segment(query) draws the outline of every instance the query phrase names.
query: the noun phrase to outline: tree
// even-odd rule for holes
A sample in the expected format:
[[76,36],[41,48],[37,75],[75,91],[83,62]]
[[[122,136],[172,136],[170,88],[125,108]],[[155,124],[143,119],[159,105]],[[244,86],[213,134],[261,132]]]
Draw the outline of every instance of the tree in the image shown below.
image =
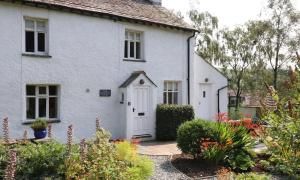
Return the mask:
[[196,40],[196,53],[204,59],[210,62],[211,63],[218,63],[220,60],[220,56],[219,35],[220,37],[218,26],[218,18],[214,16],[207,12],[201,12],[201,13],[196,10],[193,10],[189,12],[189,16],[194,26],[199,32],[197,33]]
[[298,35],[299,27],[299,12],[296,11],[292,4],[290,0],[269,0],[266,12],[267,20],[262,21],[256,28],[262,33],[263,37],[259,42],[260,46],[258,49],[263,53],[266,60],[271,67],[273,71],[273,85],[275,89],[277,89],[278,81],[278,73],[281,68],[286,67],[288,63],[292,61],[294,54],[295,50],[299,47],[299,33]]
[[221,48],[222,52],[221,61],[220,61],[223,68],[227,73],[231,80],[230,84],[230,88],[235,91],[236,99],[235,110],[237,111],[239,107],[241,95],[246,86],[244,79],[247,74],[247,69],[253,65],[257,62],[257,58],[259,57],[257,53],[256,48],[257,37],[252,35],[249,24],[245,26],[237,27],[232,30],[224,29],[222,32],[222,44]]

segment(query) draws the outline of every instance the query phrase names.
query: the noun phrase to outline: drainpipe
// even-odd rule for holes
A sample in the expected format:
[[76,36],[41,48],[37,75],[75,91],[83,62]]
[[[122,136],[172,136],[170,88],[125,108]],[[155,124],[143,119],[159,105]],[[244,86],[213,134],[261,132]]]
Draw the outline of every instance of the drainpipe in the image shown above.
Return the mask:
[[220,119],[219,120],[220,108],[220,91],[228,87],[228,85],[227,85],[223,87],[222,87],[217,90],[217,96],[218,104],[217,102],[218,112],[218,122]]
[[194,37],[195,37],[196,32],[194,31],[193,35],[189,37],[188,36],[187,43],[187,72],[188,70],[187,75],[187,92],[188,98],[187,96],[189,106],[190,104],[190,40]]

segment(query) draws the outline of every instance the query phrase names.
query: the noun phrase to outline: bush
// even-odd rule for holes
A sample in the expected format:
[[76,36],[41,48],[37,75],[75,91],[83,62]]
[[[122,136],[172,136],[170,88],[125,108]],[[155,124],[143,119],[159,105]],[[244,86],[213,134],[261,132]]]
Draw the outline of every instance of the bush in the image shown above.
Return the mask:
[[127,143],[123,143],[116,145],[109,142],[110,135],[104,130],[100,129],[96,134],[95,139],[88,142],[87,147],[88,150],[85,159],[83,159],[79,152],[78,148],[72,151],[70,157],[66,159],[65,164],[65,173],[66,179],[126,179],[130,180],[141,179],[141,180],[149,178],[151,175],[153,170],[152,163],[149,159],[137,155],[135,149]]
[[43,130],[47,128],[47,122],[45,120],[41,119],[36,119],[38,120],[35,120],[31,126],[31,128],[35,131]]
[[116,144],[116,147],[118,158],[126,162],[127,166],[129,167],[128,172],[129,175],[131,179],[137,180],[141,180],[148,179],[151,175],[153,172],[153,168],[154,164],[153,163],[149,158],[137,155],[136,146],[131,144],[131,143],[125,141],[120,143]]
[[240,180],[270,180],[271,178],[271,176],[269,175],[264,174],[250,173],[246,173],[248,174],[243,174],[233,175],[233,179]]
[[18,156],[17,172],[17,177],[25,179],[31,179],[39,177],[54,176],[58,175],[61,168],[63,168],[64,162],[66,155],[66,149],[65,145],[63,145],[53,140],[52,141],[37,144],[33,143],[26,143],[25,145],[21,145],[17,146]]
[[0,179],[4,179],[5,169],[8,163],[8,159],[9,159],[7,152],[7,148],[2,144],[0,144]]
[[190,154],[197,158],[201,158],[205,160],[210,163],[218,165],[220,164],[229,166],[235,170],[247,170],[253,166],[252,155],[250,152],[254,144],[252,139],[246,128],[242,127],[234,127],[228,124],[202,120],[198,119],[199,120],[195,120],[183,123],[178,129],[177,140],[178,146],[182,151],[184,153]]
[[157,140],[175,140],[176,138],[176,132],[179,126],[184,122],[192,120],[194,117],[194,111],[192,106],[186,105],[158,105],[156,112],[156,136]]

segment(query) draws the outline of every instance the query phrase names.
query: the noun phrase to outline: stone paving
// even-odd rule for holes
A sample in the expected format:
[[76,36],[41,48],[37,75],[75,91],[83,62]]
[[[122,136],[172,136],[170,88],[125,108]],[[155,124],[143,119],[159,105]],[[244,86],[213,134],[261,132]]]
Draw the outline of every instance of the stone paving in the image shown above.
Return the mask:
[[172,141],[173,142],[164,142],[151,141],[147,142],[141,142],[138,146],[138,151],[140,154],[154,156],[169,156],[177,154],[181,154],[181,152],[177,147],[177,146],[176,142]]

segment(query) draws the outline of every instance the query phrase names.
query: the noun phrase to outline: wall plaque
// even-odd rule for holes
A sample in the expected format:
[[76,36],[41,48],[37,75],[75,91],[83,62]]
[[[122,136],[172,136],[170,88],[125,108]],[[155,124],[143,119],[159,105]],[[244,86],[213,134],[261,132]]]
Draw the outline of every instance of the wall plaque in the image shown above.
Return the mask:
[[101,98],[102,97],[110,97],[111,95],[111,90],[107,89],[101,89],[99,94]]

